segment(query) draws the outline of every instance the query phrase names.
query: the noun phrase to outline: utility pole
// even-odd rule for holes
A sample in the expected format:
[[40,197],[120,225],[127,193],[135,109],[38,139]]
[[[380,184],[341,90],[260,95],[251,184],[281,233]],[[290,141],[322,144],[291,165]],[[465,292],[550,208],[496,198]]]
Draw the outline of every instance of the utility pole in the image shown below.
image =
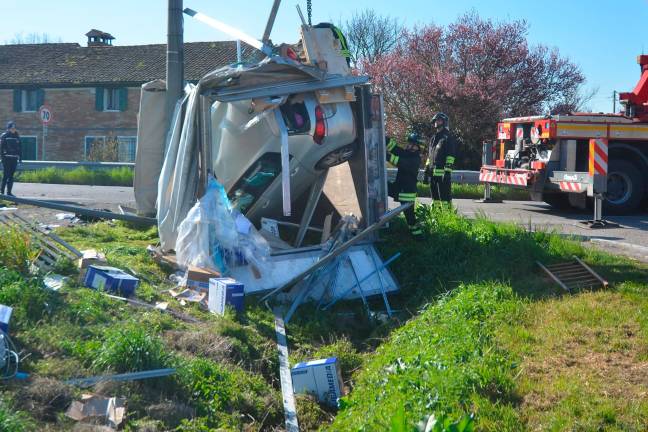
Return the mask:
[[613,92],[613,99],[612,97],[613,103],[613,108],[612,113],[615,114],[616,114],[616,104],[617,92],[615,89]]
[[168,21],[167,44],[166,83],[167,92],[166,97],[166,101],[167,115],[170,123],[176,103],[183,96],[184,72],[183,35],[183,0],[168,0]]

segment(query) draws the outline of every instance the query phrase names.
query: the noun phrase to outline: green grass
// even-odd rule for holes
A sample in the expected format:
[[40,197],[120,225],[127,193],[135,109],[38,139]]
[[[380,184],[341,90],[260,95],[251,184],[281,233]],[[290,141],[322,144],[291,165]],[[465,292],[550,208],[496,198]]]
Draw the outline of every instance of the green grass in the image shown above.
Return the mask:
[[28,183],[63,184],[88,185],[111,186],[132,186],[134,175],[133,169],[128,167],[111,168],[91,169],[84,167],[80,167],[72,169],[65,169],[49,167],[41,170],[27,171],[19,171],[16,176],[16,181]]
[[[491,197],[495,199],[506,200],[528,201],[530,199],[528,190],[513,188],[505,186],[493,185],[491,189]],[[484,197],[484,184],[468,184],[452,183],[452,197],[459,199],[480,199]],[[431,197],[430,186],[423,183],[418,183],[417,188],[419,197]]]
[[[383,322],[371,321],[358,301],[340,303],[328,312],[316,311],[312,305],[302,305],[287,327],[292,362],[334,356],[340,360],[345,387],[350,391],[338,413],[316,403],[311,397],[298,397],[298,409],[303,429],[408,431],[432,416],[448,426],[433,431],[455,430],[474,416],[474,431],[568,430],[643,431],[648,425],[648,281],[648,269],[628,260],[599,253],[548,232],[529,233],[512,224],[497,224],[482,218],[468,220],[451,211],[418,206],[417,215],[424,225],[425,236],[419,243],[411,240],[402,217],[393,222],[379,245],[383,256],[403,253],[391,268],[401,285],[401,292],[390,297],[397,318]],[[284,427],[272,313],[248,297],[244,314],[215,317],[193,305],[183,306],[166,294],[168,269],[159,267],[147,254],[144,247],[158,240],[155,228],[139,229],[120,223],[103,223],[60,229],[57,233],[80,249],[94,247],[106,253],[109,263],[139,275],[142,281],[136,295],[147,302],[168,301],[169,306],[205,321],[201,324],[188,324],[154,310],[138,309],[72,283],[55,294],[44,289],[39,277],[26,278],[15,270],[0,269],[0,303],[15,306],[10,335],[26,357],[20,368],[38,379],[62,380],[67,378],[167,366],[177,367],[177,374],[166,378],[110,385],[107,391],[129,398],[126,430],[274,430]],[[538,271],[535,260],[553,264],[575,255],[580,256],[611,282],[610,289],[564,294]],[[58,405],[32,411],[35,398],[16,397],[17,390],[10,386],[2,390],[11,410],[29,413],[10,418],[31,424],[15,430],[71,430],[74,424],[62,418],[63,409]],[[379,299],[371,302],[373,311],[384,310]],[[9,243],[0,236],[0,250]],[[75,273],[68,264],[60,268]]]

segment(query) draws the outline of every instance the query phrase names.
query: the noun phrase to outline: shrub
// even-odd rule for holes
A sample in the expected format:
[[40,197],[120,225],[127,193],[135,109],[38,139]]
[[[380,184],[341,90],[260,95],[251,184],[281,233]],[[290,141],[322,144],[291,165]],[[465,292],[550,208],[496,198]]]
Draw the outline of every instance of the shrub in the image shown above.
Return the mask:
[[163,342],[156,336],[149,334],[147,329],[133,323],[122,327],[117,327],[110,330],[107,335],[93,362],[93,367],[99,371],[109,369],[119,373],[135,371],[143,371],[168,367],[171,362],[171,357],[165,350]]
[[0,431],[5,432],[26,432],[35,430],[32,423],[24,413],[15,410],[8,406],[6,402],[0,399]]
[[12,323],[20,327],[25,325],[28,322],[36,322],[40,320],[47,314],[53,311],[60,303],[60,299],[58,294],[45,288],[39,278],[27,278],[23,276],[15,271],[2,269],[0,272],[0,304],[11,306],[13,308]]
[[28,272],[30,264],[38,257],[40,251],[34,245],[28,235],[17,229],[3,226],[0,230],[0,264],[5,268],[18,271],[25,274]]

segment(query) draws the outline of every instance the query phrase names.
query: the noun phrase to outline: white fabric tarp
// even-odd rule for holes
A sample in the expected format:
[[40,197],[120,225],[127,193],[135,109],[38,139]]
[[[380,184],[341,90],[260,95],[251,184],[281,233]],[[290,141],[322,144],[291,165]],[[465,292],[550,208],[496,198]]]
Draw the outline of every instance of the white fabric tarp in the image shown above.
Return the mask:
[[156,215],[156,202],[158,190],[158,181],[163,162],[167,127],[167,117],[165,108],[166,90],[166,83],[162,80],[155,80],[142,85],[138,121],[136,160],[134,179],[134,192],[138,214],[146,216]]

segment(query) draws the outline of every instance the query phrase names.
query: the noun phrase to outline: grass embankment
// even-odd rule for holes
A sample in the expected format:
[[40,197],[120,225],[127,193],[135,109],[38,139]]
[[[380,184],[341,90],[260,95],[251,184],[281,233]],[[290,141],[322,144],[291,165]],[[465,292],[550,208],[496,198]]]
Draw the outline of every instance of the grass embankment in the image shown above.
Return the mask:
[[92,185],[101,186],[132,186],[134,175],[133,169],[128,167],[92,169],[84,167],[80,167],[72,169],[65,169],[50,167],[41,170],[27,171],[19,171],[16,176],[16,181],[20,182],[31,183],[58,184]]
[[[583,249],[577,244],[546,233],[527,233],[512,225],[496,224],[482,219],[470,221],[448,211],[418,209],[427,234],[422,242],[412,242],[401,219],[392,224],[381,247],[386,257],[400,250],[403,255],[392,267],[403,288],[392,300],[393,307],[400,310],[399,319],[381,324],[369,321],[359,302],[341,304],[331,311],[315,312],[312,306],[303,305],[287,327],[292,361],[336,355],[340,358],[345,382],[351,390],[336,418],[310,399],[299,397],[298,407],[302,429],[410,431],[412,426],[430,415],[455,421],[474,414],[475,430],[498,431],[543,430],[610,430],[643,431],[648,425],[648,373],[648,270],[633,263]],[[135,272],[143,281],[136,295],[149,302],[161,300],[204,320],[204,324],[187,324],[160,313],[132,307],[73,284],[56,293],[45,290],[39,278],[24,278],[19,267],[0,271],[0,302],[15,307],[10,334],[26,356],[21,369],[33,374],[30,382],[17,382],[5,388],[0,409],[0,421],[14,422],[14,430],[71,430],[74,423],[60,414],[81,391],[62,385],[61,380],[72,377],[166,366],[178,367],[178,373],[170,378],[99,386],[97,392],[128,397],[128,430],[163,430],[204,431],[220,427],[226,430],[271,430],[283,427],[283,421],[272,315],[250,298],[242,316],[213,317],[194,306],[182,307],[161,291],[170,286],[165,281],[168,271],[153,263],[143,248],[156,240],[156,230],[135,230],[120,224],[103,223],[61,230],[59,234],[80,248],[92,247],[104,250],[111,264]],[[535,269],[535,260],[552,263],[574,255],[582,257],[612,282],[610,290],[563,295]],[[3,261],[20,262],[24,258],[0,257]],[[376,300],[371,309],[380,310],[384,307]]]
[[[484,184],[466,184],[452,183],[452,197],[459,199],[482,199],[484,196]],[[519,189],[503,186],[493,185],[491,189],[491,197],[495,199],[505,200],[526,201],[530,200],[529,192],[527,190]],[[418,183],[417,188],[419,197],[431,197],[430,186],[423,183]]]

